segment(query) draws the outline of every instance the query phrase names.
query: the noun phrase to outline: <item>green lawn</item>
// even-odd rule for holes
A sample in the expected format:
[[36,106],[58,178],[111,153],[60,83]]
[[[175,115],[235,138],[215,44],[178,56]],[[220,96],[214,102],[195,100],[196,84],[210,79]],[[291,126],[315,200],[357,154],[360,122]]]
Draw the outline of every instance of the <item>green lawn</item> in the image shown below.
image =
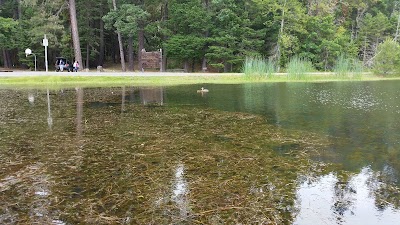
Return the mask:
[[165,86],[191,84],[201,84],[205,83],[224,84],[252,83],[275,82],[317,82],[340,81],[356,81],[377,80],[400,79],[398,78],[384,78],[371,75],[364,75],[363,77],[355,79],[349,79],[337,78],[331,74],[319,73],[321,74],[314,74],[300,80],[288,79],[284,74],[276,75],[271,78],[250,77],[236,74],[237,75],[215,75],[189,74],[186,76],[134,76],[130,77],[124,76],[115,76],[111,75],[101,76],[38,76],[16,77],[6,77],[0,78],[0,87],[29,88],[33,87],[38,88],[93,87],[141,86]]

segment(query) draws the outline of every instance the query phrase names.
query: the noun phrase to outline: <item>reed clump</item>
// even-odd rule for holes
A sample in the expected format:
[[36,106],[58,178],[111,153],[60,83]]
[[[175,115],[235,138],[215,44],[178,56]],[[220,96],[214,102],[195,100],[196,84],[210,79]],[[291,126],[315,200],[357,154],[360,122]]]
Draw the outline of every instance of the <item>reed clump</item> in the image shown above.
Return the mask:
[[244,63],[242,71],[244,74],[246,78],[251,78],[249,79],[255,78],[259,79],[264,78],[271,78],[276,71],[275,63],[271,60],[267,60],[259,56],[256,56],[252,57],[246,57],[245,63]]
[[290,60],[287,66],[287,78],[291,80],[306,80],[310,77],[310,73],[314,71],[311,61],[307,60],[307,59],[296,56],[295,56],[290,59]]
[[363,67],[363,63],[357,59],[348,57],[342,54],[338,57],[337,62],[333,70],[337,79],[361,79],[362,77],[363,72],[364,68]]

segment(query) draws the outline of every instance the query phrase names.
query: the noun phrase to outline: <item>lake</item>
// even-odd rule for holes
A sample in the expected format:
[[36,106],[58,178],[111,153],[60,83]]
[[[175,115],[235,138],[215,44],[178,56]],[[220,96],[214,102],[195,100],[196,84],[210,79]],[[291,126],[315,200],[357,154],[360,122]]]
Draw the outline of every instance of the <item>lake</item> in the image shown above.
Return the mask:
[[0,224],[270,224],[397,224],[400,219],[399,201],[400,141],[400,90],[398,81],[374,82],[280,83],[229,85],[204,84],[210,93],[196,93],[202,86],[194,85],[163,87],[80,88],[56,90],[16,89],[0,89],[0,203]]

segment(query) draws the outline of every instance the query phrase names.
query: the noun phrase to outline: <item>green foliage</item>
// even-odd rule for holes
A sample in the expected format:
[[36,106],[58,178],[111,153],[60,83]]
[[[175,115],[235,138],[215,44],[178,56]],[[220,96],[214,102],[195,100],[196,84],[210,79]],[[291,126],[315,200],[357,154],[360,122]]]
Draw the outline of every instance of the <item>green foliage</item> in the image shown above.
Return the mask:
[[211,28],[209,45],[206,56],[213,64],[223,64],[224,72],[228,72],[228,68],[232,68],[235,71],[240,71],[244,60],[246,56],[259,52],[263,42],[260,38],[260,33],[254,30],[251,26],[252,25],[247,12],[243,9],[255,7],[252,5],[247,5],[243,2],[236,2],[229,0],[219,0],[213,2],[211,9],[213,26]]
[[337,29],[334,23],[334,18],[331,14],[330,16],[319,16],[309,17],[306,24],[306,28],[310,31],[305,35],[305,39],[302,45],[302,50],[303,54],[300,55],[309,59],[313,62],[316,68],[320,70],[326,70],[332,67],[332,64],[336,58],[342,46],[337,42],[335,34],[337,33]]
[[297,0],[254,0],[261,9],[264,9],[261,11],[269,20],[264,22],[266,26],[274,32],[267,34],[272,42],[276,43],[271,50],[270,54],[280,61],[278,62],[279,66],[283,66],[287,64],[290,58],[300,53],[301,45],[303,41],[300,37],[308,32],[305,28],[305,24],[307,20],[307,15],[305,12],[305,8],[302,2]]
[[290,60],[287,66],[287,73],[288,79],[295,80],[303,80],[308,78],[309,73],[314,71],[312,64],[309,60],[297,56],[293,56]]
[[6,18],[0,17],[0,49],[12,49],[14,46],[15,42],[15,38],[17,31],[18,22],[10,18]]
[[169,56],[173,58],[182,60],[189,59],[197,59],[201,57],[201,51],[204,47],[206,42],[206,38],[199,37],[192,35],[173,35],[164,45],[164,46],[169,53]]
[[366,38],[373,41],[380,40],[384,40],[385,38],[386,33],[390,27],[390,25],[388,17],[383,14],[384,13],[378,12],[376,16],[371,15],[373,14],[367,13],[364,19],[361,23],[360,32],[360,39],[363,40]]
[[210,27],[210,16],[202,5],[197,1],[189,1],[175,0],[170,2],[170,10],[169,14],[170,18],[167,25],[172,35],[173,34],[182,34],[186,35],[191,34],[196,34],[200,35],[205,33]]
[[[343,62],[336,62],[341,53],[352,59],[362,57],[365,65],[370,66],[378,44],[387,38],[395,38],[399,9],[395,0],[349,0],[337,1],[323,0],[319,1],[289,0],[152,0],[117,0],[118,9],[113,11],[112,0],[76,0],[80,41],[83,55],[89,54],[91,60],[102,57],[108,60],[118,61],[115,30],[119,31],[123,36],[124,45],[128,44],[128,36],[137,39],[139,27],[144,29],[145,45],[147,49],[165,48],[166,56],[178,64],[187,61],[194,62],[197,69],[206,58],[207,63],[219,71],[241,71],[247,55],[264,55],[275,60],[278,68],[286,66],[294,55],[308,59],[313,63],[313,67],[320,71],[335,71],[337,65]],[[1,48],[10,55],[8,60],[14,60],[13,64],[27,63],[23,50],[29,47],[35,52],[42,52],[41,42],[45,33],[49,40],[49,53],[52,57],[61,54],[70,58],[73,54],[72,40],[70,36],[70,17],[66,0],[41,1],[33,0],[3,0],[0,4],[1,29],[0,36]],[[39,62],[43,62],[43,54],[38,53]],[[102,27],[103,20],[108,30],[104,31]],[[17,24],[11,24],[11,19]]]
[[383,43],[378,46],[378,48],[377,52],[378,52],[374,58],[373,71],[375,74],[385,76],[390,76],[399,75],[400,73],[400,46],[398,43],[391,39],[386,39]]
[[105,23],[105,27],[108,29],[114,28],[118,31],[125,35],[129,35],[137,33],[138,25],[139,21],[144,21],[149,15],[148,13],[138,6],[131,4],[123,4],[119,9],[115,10],[111,10],[108,14],[103,17]]
[[[86,0],[84,1],[76,1],[77,17],[78,20],[80,43],[82,47],[81,51],[83,56],[87,56],[87,52],[89,49],[89,55],[90,59],[95,59],[98,53],[100,46],[99,27],[94,25],[100,23],[100,21],[104,15],[108,10],[107,0]],[[74,48],[63,48],[61,52],[63,56],[69,56],[74,57]],[[66,46],[70,45],[72,41],[71,35],[67,33],[67,34],[63,36],[61,42]],[[92,10],[85,10],[89,8]]]

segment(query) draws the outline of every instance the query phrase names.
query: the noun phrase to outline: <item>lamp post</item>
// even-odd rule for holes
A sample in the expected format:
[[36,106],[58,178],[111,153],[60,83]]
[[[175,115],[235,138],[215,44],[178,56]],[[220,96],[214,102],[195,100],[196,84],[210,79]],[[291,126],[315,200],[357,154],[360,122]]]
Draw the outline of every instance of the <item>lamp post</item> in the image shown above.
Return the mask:
[[36,65],[37,65],[36,60],[37,62],[36,57],[36,56],[33,52],[32,54],[32,50],[28,48],[25,50],[26,58],[28,55],[32,55],[30,54],[34,55],[35,64],[35,72],[37,70],[37,66]]
[[48,72],[48,63],[47,54],[48,40],[46,36],[46,35],[45,33],[43,41],[43,45],[45,49],[45,64],[46,72]]

